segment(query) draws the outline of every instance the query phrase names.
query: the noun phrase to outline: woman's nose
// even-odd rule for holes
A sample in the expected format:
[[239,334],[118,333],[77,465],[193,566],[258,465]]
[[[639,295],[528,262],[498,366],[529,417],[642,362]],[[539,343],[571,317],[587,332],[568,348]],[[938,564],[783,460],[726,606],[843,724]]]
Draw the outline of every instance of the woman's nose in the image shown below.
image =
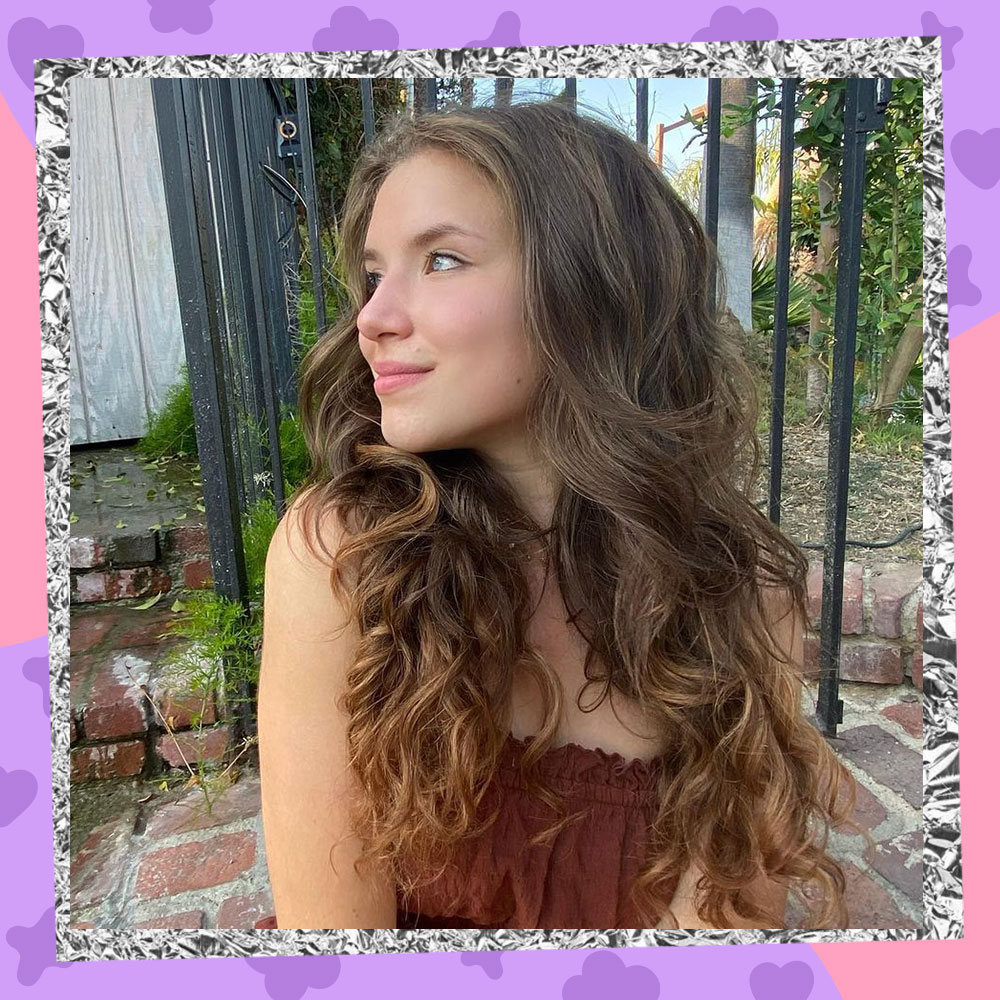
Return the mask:
[[356,324],[360,335],[373,340],[386,333],[392,333],[406,337],[412,330],[412,321],[402,295],[393,285],[388,284],[383,276],[368,301],[359,312],[356,319]]

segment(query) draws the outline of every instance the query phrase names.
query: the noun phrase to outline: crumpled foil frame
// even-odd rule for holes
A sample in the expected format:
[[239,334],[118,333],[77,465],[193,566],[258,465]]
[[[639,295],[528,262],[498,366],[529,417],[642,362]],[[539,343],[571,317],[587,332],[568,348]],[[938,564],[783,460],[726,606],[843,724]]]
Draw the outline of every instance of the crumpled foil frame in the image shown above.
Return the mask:
[[[57,955],[59,960],[123,960],[221,956],[448,951],[685,945],[936,939],[962,937],[963,921],[960,847],[954,570],[946,308],[941,59],[940,38],[934,37],[596,45],[445,50],[168,56],[38,60],[35,78],[44,439],[52,718],[53,798]],[[924,82],[924,560],[924,841],[924,926],[920,929],[811,931],[705,930],[160,930],[69,929],[69,483],[70,289],[68,285],[69,198],[68,82],[75,77],[315,77],[442,76],[447,75],[494,77],[675,77],[734,76],[819,78],[860,76],[915,77]]]

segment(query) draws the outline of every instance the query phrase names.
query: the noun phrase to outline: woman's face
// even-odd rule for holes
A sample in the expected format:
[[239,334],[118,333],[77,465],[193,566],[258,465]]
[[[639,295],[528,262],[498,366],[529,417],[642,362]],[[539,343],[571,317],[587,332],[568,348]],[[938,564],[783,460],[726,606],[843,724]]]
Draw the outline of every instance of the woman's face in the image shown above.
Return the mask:
[[[501,458],[517,452],[524,438],[524,411],[535,380],[521,318],[520,274],[513,233],[492,187],[470,164],[444,151],[422,151],[401,162],[387,175],[376,198],[365,242],[365,260],[371,297],[357,316],[360,348],[375,377],[374,389],[381,403],[381,430],[388,444],[413,453],[466,447]],[[407,376],[378,375],[380,369],[396,364],[427,369],[423,374]]]

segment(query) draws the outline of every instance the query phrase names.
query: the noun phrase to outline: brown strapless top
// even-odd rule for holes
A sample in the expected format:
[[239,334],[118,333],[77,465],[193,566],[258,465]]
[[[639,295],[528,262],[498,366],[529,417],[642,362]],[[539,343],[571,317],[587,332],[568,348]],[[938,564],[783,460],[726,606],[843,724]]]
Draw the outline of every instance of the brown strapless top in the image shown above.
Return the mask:
[[[526,791],[518,767],[529,742],[508,736],[497,772],[483,800],[484,816],[500,802],[501,808],[495,823],[483,834],[459,844],[451,866],[433,883],[416,889],[404,909],[402,896],[397,897],[397,928],[644,928],[629,893],[644,859],[647,832],[657,812],[656,783],[659,765],[571,743],[549,749],[537,762],[538,777],[563,799],[569,815],[585,811],[584,817],[568,824],[544,845],[530,845],[531,838],[551,826],[558,814],[542,800]],[[276,926],[273,916],[254,925],[259,928]]]

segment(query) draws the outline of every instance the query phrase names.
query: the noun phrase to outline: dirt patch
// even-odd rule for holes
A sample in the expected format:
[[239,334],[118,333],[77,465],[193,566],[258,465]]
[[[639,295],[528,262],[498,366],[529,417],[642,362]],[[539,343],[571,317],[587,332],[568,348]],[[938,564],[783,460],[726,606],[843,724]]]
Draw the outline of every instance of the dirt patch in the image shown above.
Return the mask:
[[[899,451],[879,452],[854,442],[851,451],[847,519],[847,539],[868,542],[890,541],[911,525],[923,523],[922,446],[900,446]],[[795,542],[822,543],[825,531],[826,486],[829,437],[827,427],[806,423],[784,426],[780,527]],[[845,559],[867,565],[882,562],[907,561],[923,562],[923,533],[918,529],[892,547],[847,546]],[[761,440],[765,466],[758,483],[759,497],[766,497],[768,485],[767,459],[768,443],[766,433]],[[819,558],[822,550],[808,550],[810,558]]]

